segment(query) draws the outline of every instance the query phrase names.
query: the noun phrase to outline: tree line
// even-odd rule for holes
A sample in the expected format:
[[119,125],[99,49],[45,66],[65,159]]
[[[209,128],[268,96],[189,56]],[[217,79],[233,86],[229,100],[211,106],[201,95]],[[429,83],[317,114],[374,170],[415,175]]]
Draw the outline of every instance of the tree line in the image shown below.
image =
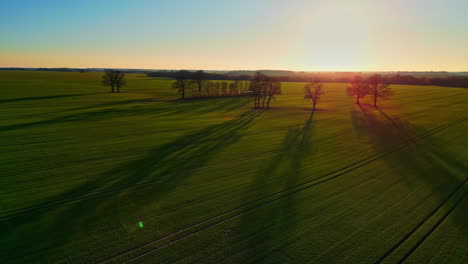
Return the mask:
[[239,96],[244,96],[249,94],[249,82],[237,79],[230,81],[219,81],[210,79],[211,74],[208,74],[203,71],[190,72],[185,70],[181,70],[175,73],[175,80],[172,86],[174,87],[181,96],[181,99],[195,98],[216,97]]
[[[401,72],[404,74],[396,73],[385,73],[383,77],[391,84],[408,85],[442,86],[447,87],[453,87],[468,88],[468,76],[454,76],[447,72]],[[278,81],[285,82],[308,82],[318,78],[323,83],[350,83],[353,79],[355,74],[359,74],[365,77],[365,73],[348,72],[344,73],[312,73],[281,71],[273,71]],[[227,73],[212,73],[205,72],[208,80],[237,80],[250,81],[253,77],[250,71],[232,71]],[[105,72],[111,70],[92,68],[87,69],[75,68],[25,68],[7,67],[5,68],[0,68],[0,70],[31,71],[44,71],[67,72],[78,72],[82,73],[89,72]],[[124,73],[144,73],[149,77],[158,77],[175,78],[177,71],[168,70],[154,71],[150,71],[143,69],[122,69],[116,70],[112,70]]]
[[[445,76],[440,74],[437,76],[422,76],[418,77],[416,76],[396,73],[398,74],[391,74],[379,75],[387,82],[392,84],[407,85],[443,86],[450,87],[463,87],[468,88],[468,77],[464,76]],[[355,76],[358,75],[365,79],[366,74],[349,72],[350,73],[342,73],[338,74],[330,73],[323,73],[319,74],[313,73],[296,73],[292,75],[280,75],[274,76],[278,81],[285,82],[309,82],[318,79],[322,83],[351,83]],[[253,76],[247,74],[235,75],[216,73],[205,73],[207,79],[214,80],[251,80],[255,77],[255,73]],[[177,71],[157,71],[147,73],[147,76],[152,77],[158,77],[175,78],[178,73]],[[194,72],[189,72],[189,74],[194,74]],[[425,73],[429,75],[430,73]]]

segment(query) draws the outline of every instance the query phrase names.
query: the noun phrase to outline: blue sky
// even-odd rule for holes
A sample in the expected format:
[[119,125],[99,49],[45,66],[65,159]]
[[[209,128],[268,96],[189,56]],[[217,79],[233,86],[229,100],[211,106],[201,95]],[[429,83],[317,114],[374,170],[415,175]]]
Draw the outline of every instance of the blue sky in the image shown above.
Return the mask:
[[310,70],[445,70],[453,71],[468,70],[468,1],[464,0],[341,0],[232,0],[170,0],[120,0],[74,1],[66,0],[26,1],[0,1],[0,67],[96,67],[196,69],[277,69]]

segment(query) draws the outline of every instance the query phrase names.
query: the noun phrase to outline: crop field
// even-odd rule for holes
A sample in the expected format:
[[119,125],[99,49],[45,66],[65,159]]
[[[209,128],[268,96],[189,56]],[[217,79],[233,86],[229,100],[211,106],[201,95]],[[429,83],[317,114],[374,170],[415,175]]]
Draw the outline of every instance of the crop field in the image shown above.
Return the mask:
[[0,71],[0,263],[339,263],[468,263],[468,89],[427,86],[390,86],[395,95],[374,108],[367,97],[359,107],[345,92],[346,84],[324,84],[325,94],[316,111],[312,111],[310,102],[303,100],[303,83],[282,83],[282,95],[276,96],[271,109],[252,109],[252,98],[237,97],[179,100],[171,80],[130,74],[122,93],[111,94],[100,83],[101,73]]

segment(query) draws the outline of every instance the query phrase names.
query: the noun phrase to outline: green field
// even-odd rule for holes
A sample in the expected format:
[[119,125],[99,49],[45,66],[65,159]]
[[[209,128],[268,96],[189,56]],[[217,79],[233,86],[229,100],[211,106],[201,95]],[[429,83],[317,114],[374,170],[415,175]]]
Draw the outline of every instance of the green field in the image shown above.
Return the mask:
[[109,94],[107,88],[99,86],[101,73],[16,72],[0,71],[0,251],[1,263],[468,263],[468,186],[466,182],[468,169],[468,89],[422,86],[392,86],[394,97],[382,102],[379,110],[371,107],[369,97],[360,108],[345,93],[346,84],[325,84],[326,94],[315,113],[303,98],[303,83],[283,83],[283,95],[278,96],[269,110],[253,110],[250,98],[240,97],[178,101],[169,79],[148,78],[143,75],[130,75],[122,94]]

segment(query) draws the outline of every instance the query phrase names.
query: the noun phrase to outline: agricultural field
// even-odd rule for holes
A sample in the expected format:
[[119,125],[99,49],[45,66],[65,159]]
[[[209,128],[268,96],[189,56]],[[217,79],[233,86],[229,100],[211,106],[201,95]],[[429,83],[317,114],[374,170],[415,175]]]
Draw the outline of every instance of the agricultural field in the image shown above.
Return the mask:
[[324,84],[325,94],[316,111],[312,112],[310,102],[303,100],[303,83],[282,83],[283,94],[276,97],[271,109],[252,109],[252,98],[238,97],[180,100],[171,85],[173,80],[130,74],[122,93],[111,94],[100,83],[101,73],[0,71],[0,258],[2,263],[353,263],[468,263],[468,147],[468,89],[427,86],[391,86],[395,96],[380,103],[380,108],[373,108],[369,97],[359,107],[345,92],[346,84]]

